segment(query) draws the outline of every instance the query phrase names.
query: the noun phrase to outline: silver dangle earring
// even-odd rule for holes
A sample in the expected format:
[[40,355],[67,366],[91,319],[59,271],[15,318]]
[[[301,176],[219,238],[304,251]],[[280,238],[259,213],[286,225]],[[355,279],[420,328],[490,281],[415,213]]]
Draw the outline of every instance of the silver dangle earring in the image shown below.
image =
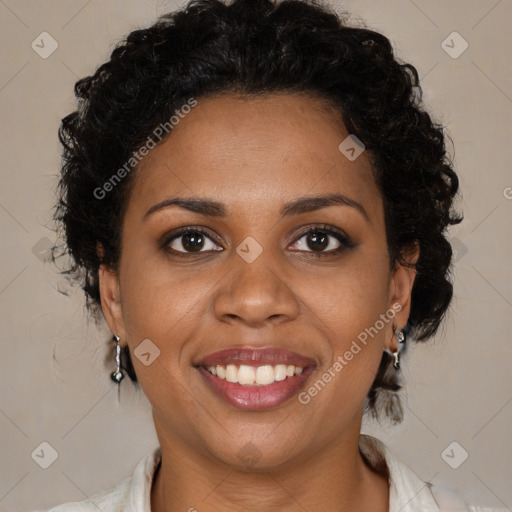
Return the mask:
[[119,344],[120,338],[114,334],[113,336],[113,340],[115,343],[115,358],[117,367],[115,371],[111,375],[111,379],[119,385],[120,381],[124,378],[124,374],[121,370],[121,348]]
[[397,370],[401,369],[400,368],[400,360],[401,344],[405,344],[406,338],[405,333],[403,329],[399,329],[397,332],[397,328],[396,324],[393,324],[393,331],[397,338],[398,342],[398,349],[395,353],[386,348],[385,350],[394,357],[393,367]]

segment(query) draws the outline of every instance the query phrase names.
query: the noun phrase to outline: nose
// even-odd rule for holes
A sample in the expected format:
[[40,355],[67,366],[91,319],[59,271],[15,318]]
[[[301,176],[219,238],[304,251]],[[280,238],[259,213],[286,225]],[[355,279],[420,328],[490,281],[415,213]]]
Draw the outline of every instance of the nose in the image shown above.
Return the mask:
[[234,253],[235,262],[228,263],[232,269],[221,282],[221,286],[213,296],[213,302],[214,314],[220,321],[229,323],[240,322],[252,327],[259,327],[272,323],[281,323],[297,318],[299,311],[299,303],[296,296],[288,283],[289,277],[272,262],[272,255],[266,256],[265,250],[255,261],[248,263]]

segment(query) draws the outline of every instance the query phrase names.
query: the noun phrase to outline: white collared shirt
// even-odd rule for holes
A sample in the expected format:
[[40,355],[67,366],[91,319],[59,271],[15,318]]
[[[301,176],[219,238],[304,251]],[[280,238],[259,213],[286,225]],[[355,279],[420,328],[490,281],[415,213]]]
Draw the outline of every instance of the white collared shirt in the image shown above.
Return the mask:
[[[365,434],[361,434],[359,445],[362,453],[372,466],[385,462],[389,472],[390,485],[389,506],[389,512],[454,512],[458,511],[475,512],[505,512],[506,509],[500,509],[467,505],[461,498],[452,493],[436,488],[430,484],[421,481],[405,464],[398,460],[380,440]],[[150,503],[153,476],[161,458],[161,451],[159,446],[139,462],[131,476],[122,481],[112,489],[99,493],[84,501],[64,503],[45,512],[106,512],[151,512]]]

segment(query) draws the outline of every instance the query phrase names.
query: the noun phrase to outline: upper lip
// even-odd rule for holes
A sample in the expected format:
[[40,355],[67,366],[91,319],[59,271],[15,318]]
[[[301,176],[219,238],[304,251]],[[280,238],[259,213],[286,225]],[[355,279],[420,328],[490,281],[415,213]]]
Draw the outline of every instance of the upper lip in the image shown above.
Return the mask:
[[311,365],[315,365],[315,360],[310,358],[285,349],[270,347],[259,348],[243,347],[220,350],[210,354],[201,359],[195,366],[211,366],[232,364],[237,365],[243,364],[251,366],[274,365],[280,364],[291,365],[298,367],[306,367]]

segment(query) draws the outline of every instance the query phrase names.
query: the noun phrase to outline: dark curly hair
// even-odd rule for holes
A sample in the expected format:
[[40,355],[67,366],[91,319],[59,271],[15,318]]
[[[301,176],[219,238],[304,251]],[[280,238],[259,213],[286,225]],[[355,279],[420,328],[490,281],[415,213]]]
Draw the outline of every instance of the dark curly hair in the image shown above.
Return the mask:
[[[263,95],[271,92],[307,93],[328,103],[332,111],[341,117],[349,133],[356,135],[365,145],[384,204],[386,231],[391,269],[398,263],[408,265],[406,256],[416,243],[421,247],[412,294],[410,316],[405,332],[419,342],[435,335],[452,299],[451,266],[452,248],[444,233],[448,225],[460,223],[463,218],[451,209],[460,182],[446,153],[444,128],[433,121],[422,105],[422,93],[416,68],[396,58],[388,38],[363,26],[348,25],[348,13],[339,14],[312,0],[225,0],[192,0],[183,9],[163,16],[151,27],[133,31],[113,50],[110,60],[99,67],[94,74],[76,82],[77,110],[63,118],[58,136],[63,146],[63,160],[54,217],[65,241],[53,247],[52,259],[68,254],[71,259],[63,273],[73,283],[80,282],[86,296],[86,307],[99,322],[101,308],[98,273],[101,262],[117,271],[121,248],[121,226],[137,167],[110,190],[107,200],[98,197],[97,191],[138,151],[155,129],[191,99],[217,94]],[[395,422],[402,421],[402,411],[396,391],[401,389],[389,355],[385,352],[364,406],[377,419],[382,411]],[[127,346],[122,353],[122,364],[135,384],[137,380]],[[97,252],[98,242],[105,248],[101,260]]]

